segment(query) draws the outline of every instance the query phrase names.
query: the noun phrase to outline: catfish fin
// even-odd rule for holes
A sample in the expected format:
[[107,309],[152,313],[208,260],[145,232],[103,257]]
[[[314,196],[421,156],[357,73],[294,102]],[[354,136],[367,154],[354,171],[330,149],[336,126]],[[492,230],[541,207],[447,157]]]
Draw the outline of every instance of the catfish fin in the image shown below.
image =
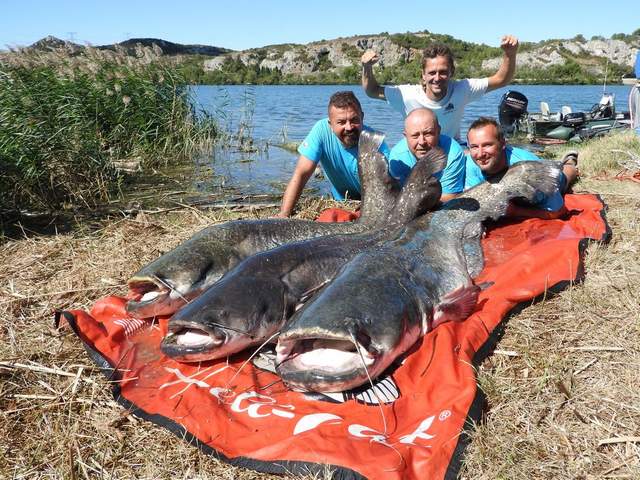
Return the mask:
[[441,302],[435,307],[434,312],[432,328],[436,328],[439,325],[448,321],[461,321],[466,319],[473,311],[477,303],[478,296],[481,290],[479,286],[473,284],[460,287],[448,293],[443,297]]

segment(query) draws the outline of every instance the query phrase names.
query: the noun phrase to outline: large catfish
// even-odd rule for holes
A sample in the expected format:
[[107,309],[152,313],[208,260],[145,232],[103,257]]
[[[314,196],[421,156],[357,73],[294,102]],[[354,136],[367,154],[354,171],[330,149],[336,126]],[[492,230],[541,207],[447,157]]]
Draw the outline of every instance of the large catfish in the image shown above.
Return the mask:
[[[169,321],[169,332],[161,344],[162,351],[167,355],[180,361],[201,361],[224,357],[254,345],[259,345],[272,338],[303,302],[334,277],[342,266],[357,254],[391,235],[410,221],[436,206],[442,193],[439,181],[432,175],[446,167],[446,156],[441,149],[435,148],[417,162],[397,199],[395,209],[389,217],[386,225],[377,230],[359,234],[345,234],[329,235],[287,244],[252,256],[244,260],[200,296],[174,314]],[[387,162],[381,153],[375,153],[369,161],[378,163],[382,168]]]
[[384,137],[380,132],[362,130],[359,142],[358,168],[362,184],[361,217],[354,222],[338,223],[324,223],[294,219],[237,220],[208,227],[141,269],[128,280],[131,300],[126,305],[128,313],[134,317],[145,318],[160,315],[170,315],[203,292],[237,264],[253,254],[274,248],[286,243],[335,233],[356,233],[375,229],[385,224],[398,199],[400,188],[399,183],[387,175],[387,165],[374,160]]
[[520,198],[534,204],[541,194],[550,195],[558,189],[560,170],[551,163],[521,162],[510,168],[499,181],[486,182],[447,202],[440,210],[412,221],[397,238],[380,244],[358,255],[343,268],[333,281],[298,311],[280,333],[277,348],[276,371],[291,388],[306,391],[333,392],[354,388],[379,375],[399,356],[408,350],[421,336],[445,321],[465,319],[475,308],[479,287],[473,284],[471,277],[481,270],[483,263],[480,241],[483,219],[496,219],[505,214],[510,200]]

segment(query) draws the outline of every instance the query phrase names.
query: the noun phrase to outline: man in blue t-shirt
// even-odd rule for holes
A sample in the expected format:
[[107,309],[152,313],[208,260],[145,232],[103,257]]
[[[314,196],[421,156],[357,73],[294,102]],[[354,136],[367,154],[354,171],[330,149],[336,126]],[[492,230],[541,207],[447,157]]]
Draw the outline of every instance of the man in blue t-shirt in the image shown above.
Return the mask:
[[[304,187],[320,162],[326,176],[331,183],[333,197],[338,200],[351,199],[360,199],[361,187],[357,166],[359,136],[363,128],[368,129],[362,122],[364,115],[359,101],[351,91],[340,91],[331,96],[328,108],[328,117],[317,122],[297,150],[300,155],[294,172],[284,193],[279,217],[289,217]],[[383,142],[379,150],[387,157],[389,153],[388,146]]]
[[404,122],[404,139],[394,146],[389,156],[389,173],[403,184],[418,159],[423,157],[433,148],[437,146],[443,149],[447,157],[447,163],[445,168],[433,176],[439,179],[442,187],[441,201],[445,202],[462,192],[464,187],[465,159],[464,151],[456,141],[448,136],[440,134],[440,127],[436,116],[429,108],[419,108],[411,111]]
[[[507,146],[503,133],[499,125],[494,119],[482,116],[470,125],[467,135],[469,154],[466,159],[465,178],[464,186],[465,190],[481,183],[511,166],[521,161],[543,161],[530,151],[514,147]],[[534,208],[526,208],[512,205],[509,210],[509,215],[516,216],[547,218],[557,218],[565,212],[563,194],[566,190],[578,177],[577,162],[578,152],[570,151],[563,157],[563,175],[561,181],[561,190],[557,191],[550,197],[541,197]]]

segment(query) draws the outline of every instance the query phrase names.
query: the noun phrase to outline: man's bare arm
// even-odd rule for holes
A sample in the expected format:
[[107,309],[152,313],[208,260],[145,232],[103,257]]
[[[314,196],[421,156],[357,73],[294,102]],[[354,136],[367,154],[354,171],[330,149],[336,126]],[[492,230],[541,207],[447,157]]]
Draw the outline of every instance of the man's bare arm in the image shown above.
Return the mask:
[[461,193],[442,193],[440,199],[441,202],[444,203],[458,196]]
[[277,217],[285,218],[290,216],[295,206],[304,187],[316,168],[317,164],[306,157],[300,154],[294,172],[285,190],[280,211]]
[[379,55],[372,50],[368,50],[361,56],[362,70],[362,76],[361,78],[362,86],[366,94],[371,98],[385,100],[384,87],[379,85],[373,74],[373,66],[379,59]]
[[516,58],[518,47],[518,40],[515,36],[507,35],[501,38],[501,47],[504,53],[502,62],[497,72],[488,79],[488,85],[487,92],[500,88],[509,84],[514,77],[516,65]]

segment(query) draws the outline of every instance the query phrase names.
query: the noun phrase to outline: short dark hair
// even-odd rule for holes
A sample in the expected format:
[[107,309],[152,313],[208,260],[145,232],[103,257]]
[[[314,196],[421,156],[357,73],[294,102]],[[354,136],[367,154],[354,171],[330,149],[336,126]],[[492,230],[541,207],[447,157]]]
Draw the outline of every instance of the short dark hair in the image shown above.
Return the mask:
[[494,118],[488,117],[480,117],[472,122],[467,131],[469,131],[491,125],[495,127],[498,137],[498,141],[505,141],[504,133],[500,125]]
[[361,115],[363,112],[360,102],[352,91],[338,91],[331,96],[329,102],[328,109],[332,106],[336,108],[345,108],[350,107],[357,108]]
[[428,59],[432,59],[441,56],[446,57],[450,68],[451,74],[453,75],[455,68],[455,59],[452,51],[447,45],[443,44],[433,44],[423,50],[422,68],[424,71]]

